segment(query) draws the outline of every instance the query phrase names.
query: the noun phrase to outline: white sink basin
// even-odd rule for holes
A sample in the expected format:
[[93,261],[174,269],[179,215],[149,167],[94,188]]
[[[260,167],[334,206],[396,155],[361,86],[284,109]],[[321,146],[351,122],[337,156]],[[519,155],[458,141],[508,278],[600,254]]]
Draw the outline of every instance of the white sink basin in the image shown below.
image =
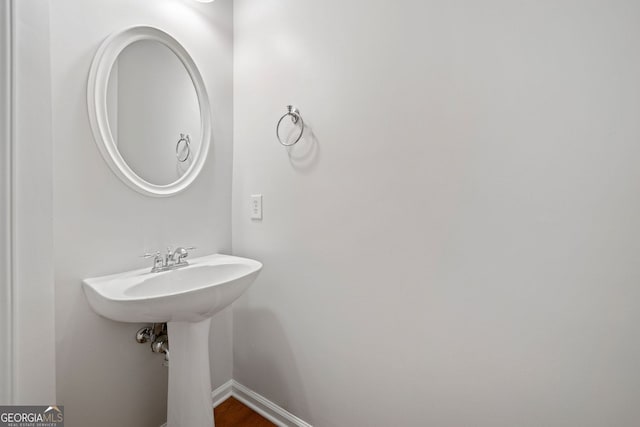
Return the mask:
[[263,266],[260,262],[249,259],[225,255],[216,254],[189,260],[190,265],[174,270],[157,273],[150,273],[150,267],[133,271],[83,280],[83,288],[90,305],[98,314],[113,320],[125,322],[144,322],[157,323],[175,321],[197,322],[209,318],[230,304],[242,294],[254,280]]
[[167,323],[169,342],[169,381],[167,415],[167,427],[210,427],[214,425],[211,395],[209,356],[209,338],[210,318],[238,298],[255,279],[262,267],[260,262],[249,259],[225,255],[217,254],[188,260],[190,265],[174,270],[157,273],[150,273],[150,267],[128,272],[83,280],[82,285],[90,305],[97,313],[109,319],[125,322]]

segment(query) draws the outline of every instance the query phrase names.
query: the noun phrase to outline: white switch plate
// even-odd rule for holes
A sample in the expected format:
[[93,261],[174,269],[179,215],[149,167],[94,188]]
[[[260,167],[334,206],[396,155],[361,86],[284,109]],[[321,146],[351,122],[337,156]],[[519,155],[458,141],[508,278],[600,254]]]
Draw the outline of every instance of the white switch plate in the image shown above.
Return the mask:
[[260,220],[262,220],[262,195],[260,194],[254,194],[256,195],[251,195],[250,200],[251,198],[251,219]]

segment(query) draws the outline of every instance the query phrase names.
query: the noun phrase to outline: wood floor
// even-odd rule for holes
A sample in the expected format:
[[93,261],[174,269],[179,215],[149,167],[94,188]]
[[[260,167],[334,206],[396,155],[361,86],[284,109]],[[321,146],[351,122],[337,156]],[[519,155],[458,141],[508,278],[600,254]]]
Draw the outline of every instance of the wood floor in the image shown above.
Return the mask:
[[274,427],[276,425],[266,419],[233,397],[230,397],[220,404],[214,409],[215,425],[217,427]]

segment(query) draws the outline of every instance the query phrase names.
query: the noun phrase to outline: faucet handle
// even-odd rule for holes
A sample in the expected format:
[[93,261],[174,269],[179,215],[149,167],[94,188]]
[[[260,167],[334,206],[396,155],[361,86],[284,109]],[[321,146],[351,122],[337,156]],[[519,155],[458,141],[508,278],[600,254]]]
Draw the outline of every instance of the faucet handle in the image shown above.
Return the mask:
[[154,253],[146,253],[140,256],[143,258],[153,258],[153,265],[152,272],[154,272],[163,265],[163,260],[160,251],[156,251],[154,255]]
[[143,258],[152,258],[160,256],[160,251],[156,251],[155,253],[145,253],[139,257]]
[[194,250],[198,248],[191,246],[193,247],[184,247],[178,246],[173,252],[173,253],[177,253],[187,251]]

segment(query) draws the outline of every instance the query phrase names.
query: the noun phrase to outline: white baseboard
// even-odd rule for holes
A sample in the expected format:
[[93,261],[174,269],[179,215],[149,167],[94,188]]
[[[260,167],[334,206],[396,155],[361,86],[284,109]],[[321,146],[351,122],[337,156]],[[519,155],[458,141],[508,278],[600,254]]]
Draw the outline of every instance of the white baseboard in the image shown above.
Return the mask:
[[[311,425],[282,408],[254,391],[232,379],[212,391],[212,397],[213,407],[217,407],[221,403],[231,396],[240,401],[273,423],[280,427],[312,427]],[[160,427],[166,427],[165,423]]]
[[269,400],[261,395],[234,380],[231,380],[232,386],[231,395],[261,415],[280,427],[312,427],[310,424],[292,414]]
[[233,380],[230,380],[225,383],[212,391],[212,400],[214,408],[227,399],[232,396],[233,384]]

